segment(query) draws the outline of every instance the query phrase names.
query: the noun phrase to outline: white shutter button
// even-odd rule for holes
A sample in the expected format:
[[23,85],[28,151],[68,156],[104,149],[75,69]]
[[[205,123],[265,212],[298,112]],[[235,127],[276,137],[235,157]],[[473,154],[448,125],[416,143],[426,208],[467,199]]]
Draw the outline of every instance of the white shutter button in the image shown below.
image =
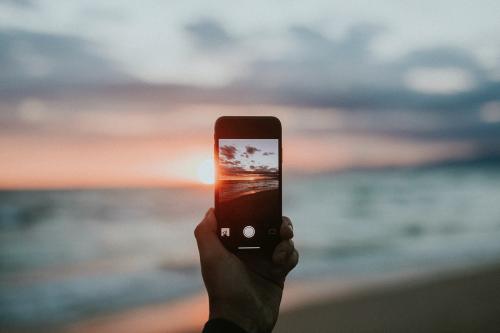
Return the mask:
[[255,234],[255,229],[251,226],[245,226],[243,230],[243,235],[247,238],[252,238]]

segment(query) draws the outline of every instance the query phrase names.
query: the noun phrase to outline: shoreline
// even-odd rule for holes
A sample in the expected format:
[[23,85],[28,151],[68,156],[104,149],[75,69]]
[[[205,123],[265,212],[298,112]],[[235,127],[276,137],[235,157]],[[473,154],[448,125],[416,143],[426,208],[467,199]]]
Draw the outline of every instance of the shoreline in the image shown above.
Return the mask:
[[[295,332],[331,332],[333,328],[341,332],[424,332],[458,332],[471,331],[492,332],[500,327],[500,317],[496,309],[500,309],[500,261],[489,264],[447,269],[440,271],[404,273],[372,279],[327,279],[292,281],[286,285],[279,319],[274,333]],[[146,306],[80,322],[63,328],[62,332],[78,333],[91,331],[96,333],[123,332],[151,333],[156,332],[187,333],[199,332],[208,315],[208,302],[205,292],[201,292],[169,303]]]
[[246,198],[250,196],[257,195],[261,193],[272,192],[279,190],[279,187],[275,188],[269,188],[257,190],[247,190],[242,192],[236,196],[232,196],[229,198],[224,198],[220,201],[226,203],[238,200],[242,198]]

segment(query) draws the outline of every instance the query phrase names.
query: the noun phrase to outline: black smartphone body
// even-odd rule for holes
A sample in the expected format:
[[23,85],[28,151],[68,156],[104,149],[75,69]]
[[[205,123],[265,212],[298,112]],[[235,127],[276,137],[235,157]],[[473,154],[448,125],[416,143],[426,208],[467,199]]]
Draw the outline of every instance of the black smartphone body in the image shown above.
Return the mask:
[[225,247],[236,254],[257,254],[261,255],[270,254],[279,241],[279,229],[281,224],[282,208],[282,136],[281,123],[277,117],[241,117],[220,117],[215,123],[215,167],[216,171],[215,196],[215,212],[218,224],[218,235]]

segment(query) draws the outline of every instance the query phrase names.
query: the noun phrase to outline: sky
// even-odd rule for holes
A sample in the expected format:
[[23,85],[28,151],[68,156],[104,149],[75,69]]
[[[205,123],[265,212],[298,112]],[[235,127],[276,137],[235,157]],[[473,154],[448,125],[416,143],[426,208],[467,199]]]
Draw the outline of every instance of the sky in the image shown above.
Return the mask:
[[283,123],[284,167],[290,173],[315,173],[359,167],[409,166],[500,154],[500,2],[496,1],[301,1],[216,1],[64,1],[0,0],[0,188],[17,188],[151,186],[169,186],[196,183],[196,166],[212,156],[212,134],[214,121],[220,115],[277,115]]
[[279,163],[279,140],[275,139],[219,139],[219,158],[221,166],[225,167],[226,170],[235,172],[242,171],[252,172],[267,171],[278,171]]

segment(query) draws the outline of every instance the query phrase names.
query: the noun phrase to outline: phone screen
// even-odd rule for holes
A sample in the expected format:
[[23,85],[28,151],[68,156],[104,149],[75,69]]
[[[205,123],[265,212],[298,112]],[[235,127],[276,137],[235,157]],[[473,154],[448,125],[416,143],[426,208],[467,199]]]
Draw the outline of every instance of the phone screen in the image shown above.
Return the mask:
[[281,221],[280,155],[280,144],[279,139],[240,139],[220,138],[218,142],[218,155],[217,178],[219,210],[220,237],[224,239],[235,248],[242,250],[260,249],[268,238],[278,234],[276,221]]

